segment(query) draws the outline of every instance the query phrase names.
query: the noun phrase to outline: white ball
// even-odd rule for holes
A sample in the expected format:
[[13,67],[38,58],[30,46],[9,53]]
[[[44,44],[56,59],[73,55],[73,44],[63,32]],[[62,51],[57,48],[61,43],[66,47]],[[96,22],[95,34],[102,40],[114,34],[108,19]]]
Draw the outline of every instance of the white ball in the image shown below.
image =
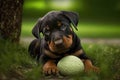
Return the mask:
[[71,55],[67,56],[66,56],[61,59],[58,63],[57,66],[61,74],[64,75],[68,76],[77,75],[82,72],[83,72],[84,68],[84,64],[83,63],[78,57]]

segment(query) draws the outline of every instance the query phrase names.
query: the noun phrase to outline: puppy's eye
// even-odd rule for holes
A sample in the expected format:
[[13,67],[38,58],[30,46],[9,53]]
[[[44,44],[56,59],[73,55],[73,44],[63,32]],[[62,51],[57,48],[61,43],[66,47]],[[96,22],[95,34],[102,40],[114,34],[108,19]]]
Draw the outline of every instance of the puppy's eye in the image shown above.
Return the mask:
[[67,26],[63,25],[60,29],[63,31],[65,31],[67,28]]
[[45,27],[43,30],[43,34],[47,36],[51,35],[50,34],[50,31],[48,27]]

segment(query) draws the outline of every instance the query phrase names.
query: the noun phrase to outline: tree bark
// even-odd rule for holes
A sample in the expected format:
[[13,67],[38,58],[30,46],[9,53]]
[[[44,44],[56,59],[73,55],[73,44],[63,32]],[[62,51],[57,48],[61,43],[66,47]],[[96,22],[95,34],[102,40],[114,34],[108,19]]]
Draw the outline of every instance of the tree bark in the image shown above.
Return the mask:
[[0,21],[0,38],[7,40],[9,40],[13,42],[17,42],[18,43],[20,39],[21,29],[22,18],[22,14],[23,4],[24,0],[0,0],[0,16],[1,14]]

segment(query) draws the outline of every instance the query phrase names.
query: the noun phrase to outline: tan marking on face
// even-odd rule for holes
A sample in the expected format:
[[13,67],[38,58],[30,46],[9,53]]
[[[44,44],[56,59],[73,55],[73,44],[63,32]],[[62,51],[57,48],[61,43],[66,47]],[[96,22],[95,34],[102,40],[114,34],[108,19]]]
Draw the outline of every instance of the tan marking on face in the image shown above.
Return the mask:
[[48,25],[47,24],[46,28],[48,31],[50,29]]
[[53,41],[51,41],[48,46],[49,46],[50,50],[53,52],[55,52],[55,45]]
[[57,25],[60,27],[62,24],[60,21],[57,21]]
[[65,48],[69,48],[72,44],[73,43],[72,36],[73,35],[68,35],[68,37],[64,36],[63,35],[63,40]]

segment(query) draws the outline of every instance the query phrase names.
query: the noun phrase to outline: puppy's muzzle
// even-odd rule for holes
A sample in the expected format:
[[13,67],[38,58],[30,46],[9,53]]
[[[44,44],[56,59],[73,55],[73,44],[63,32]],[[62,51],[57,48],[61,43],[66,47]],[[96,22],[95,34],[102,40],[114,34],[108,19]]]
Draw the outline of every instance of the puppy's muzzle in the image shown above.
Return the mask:
[[59,31],[55,31],[57,32],[53,32],[52,36],[52,40],[54,43],[54,44],[56,47],[63,46],[64,41],[63,40],[63,34]]
[[54,42],[56,47],[59,48],[64,48],[63,41],[63,39],[58,39],[60,40],[57,40]]
[[54,41],[55,45],[62,45],[63,41],[63,39],[58,39]]
[[56,47],[60,48],[65,47],[63,45],[64,41],[63,43],[63,38],[59,37],[55,37],[54,41],[53,41]]

